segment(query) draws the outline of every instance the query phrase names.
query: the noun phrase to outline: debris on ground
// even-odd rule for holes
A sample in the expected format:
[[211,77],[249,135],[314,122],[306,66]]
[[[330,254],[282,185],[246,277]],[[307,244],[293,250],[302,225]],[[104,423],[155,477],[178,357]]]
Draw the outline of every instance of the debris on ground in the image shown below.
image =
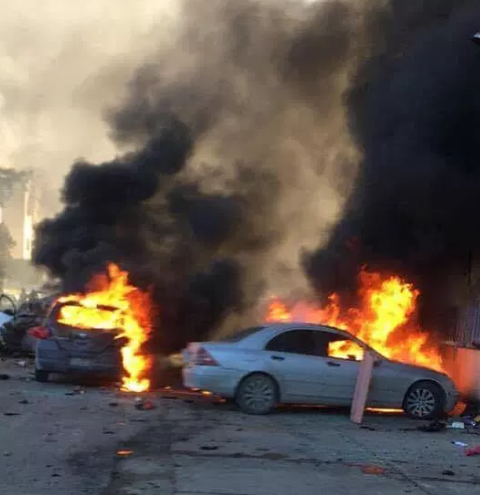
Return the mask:
[[124,457],[129,456],[133,454],[133,451],[131,450],[119,450],[115,453],[119,456]]
[[471,449],[466,450],[465,453],[466,456],[476,456],[480,455],[480,446],[477,446]]
[[135,408],[138,410],[150,410],[157,409],[155,405],[151,400],[147,399],[140,398],[136,398],[135,401]]
[[118,407],[119,403],[118,405],[118,402],[111,402],[107,405],[109,405],[109,407]]
[[365,466],[361,466],[362,471],[364,474],[373,475],[378,475],[383,474],[385,473],[385,469],[383,467],[374,465],[363,465]]
[[30,403],[27,399],[23,399],[18,402],[20,404],[26,405],[24,404],[28,404]]
[[20,415],[20,413],[12,412],[4,412],[4,414],[3,412],[4,416],[16,416]]
[[26,367],[26,361],[24,360],[20,360],[22,361],[18,361],[17,364],[20,367],[24,367],[22,368]]
[[419,426],[417,429],[424,432],[437,432],[442,431],[445,429],[447,425],[443,422],[438,420],[434,420],[426,425]]
[[70,392],[66,392],[65,395],[70,396],[79,395],[83,395],[87,392],[86,391],[83,387],[79,386],[77,386]]
[[442,475],[447,476],[453,476],[456,474],[453,471],[449,470],[444,470],[442,473]]
[[465,423],[461,421],[453,421],[448,427],[448,428],[455,429],[465,429]]
[[0,374],[0,380],[9,380],[10,378],[11,377],[7,374]]
[[211,451],[218,450],[219,447],[215,445],[205,445],[200,447],[200,450],[209,451]]
[[463,442],[457,441],[452,441],[451,443],[456,446],[459,447],[467,447],[467,444]]

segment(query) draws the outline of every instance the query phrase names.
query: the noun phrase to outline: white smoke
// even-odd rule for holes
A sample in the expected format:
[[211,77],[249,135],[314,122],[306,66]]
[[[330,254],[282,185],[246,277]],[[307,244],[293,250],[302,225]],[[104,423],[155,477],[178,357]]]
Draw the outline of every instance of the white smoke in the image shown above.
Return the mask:
[[[52,194],[55,198],[72,161],[81,156],[96,161],[112,158],[117,151],[108,136],[108,129],[103,119],[103,111],[120,97],[133,71],[169,33],[169,27],[176,14],[175,3],[167,0],[87,0],[80,2],[75,0],[18,0],[14,2],[3,2],[0,20],[0,166],[39,169],[47,175]],[[42,213],[52,214],[51,210]]]

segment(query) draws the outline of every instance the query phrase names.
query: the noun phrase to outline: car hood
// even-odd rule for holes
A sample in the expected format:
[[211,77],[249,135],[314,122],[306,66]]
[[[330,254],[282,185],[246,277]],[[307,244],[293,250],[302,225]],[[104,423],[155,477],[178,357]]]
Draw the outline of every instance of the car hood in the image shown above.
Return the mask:
[[397,361],[389,360],[385,360],[395,366],[398,370],[405,374],[409,374],[413,376],[418,376],[437,380],[441,380],[450,379],[446,373],[434,370],[430,368],[422,366],[404,363]]

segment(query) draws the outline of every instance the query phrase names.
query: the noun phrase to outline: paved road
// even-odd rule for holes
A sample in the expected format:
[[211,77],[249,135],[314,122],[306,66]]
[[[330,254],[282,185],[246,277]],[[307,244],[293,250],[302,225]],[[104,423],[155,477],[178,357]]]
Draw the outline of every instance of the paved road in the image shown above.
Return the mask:
[[[228,406],[164,398],[152,393],[157,409],[150,411],[137,411],[134,406],[134,397],[111,389],[87,388],[81,393],[68,383],[39,384],[28,380],[31,370],[0,361],[0,373],[8,372],[12,379],[0,382],[0,493],[11,495],[74,495],[86,493],[93,495],[174,495],[306,495],[322,493],[346,494],[393,495],[409,493],[413,495],[480,494],[480,458],[466,458],[461,450],[450,443],[454,438],[476,446],[476,436],[458,432],[422,433],[416,430],[417,424],[401,416],[369,415],[366,420],[367,429],[352,425],[345,414],[326,410],[296,409],[283,410],[266,417],[247,417]],[[131,451],[130,455],[117,455],[120,450]],[[454,475],[441,474],[450,470]]]

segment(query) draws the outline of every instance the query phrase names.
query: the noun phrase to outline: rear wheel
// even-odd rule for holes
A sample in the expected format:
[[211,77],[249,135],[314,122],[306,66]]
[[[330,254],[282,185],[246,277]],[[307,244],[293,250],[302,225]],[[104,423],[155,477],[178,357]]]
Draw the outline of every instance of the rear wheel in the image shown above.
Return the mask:
[[35,377],[36,381],[44,383],[44,382],[48,382],[50,373],[46,371],[37,369],[35,371]]
[[237,389],[236,400],[237,404],[244,413],[258,415],[268,414],[274,408],[277,401],[277,386],[274,380],[266,374],[256,373],[246,377],[242,382]]
[[414,419],[434,419],[439,417],[443,412],[445,400],[445,393],[439,385],[431,382],[419,382],[411,387],[405,396],[403,408],[407,415]]

